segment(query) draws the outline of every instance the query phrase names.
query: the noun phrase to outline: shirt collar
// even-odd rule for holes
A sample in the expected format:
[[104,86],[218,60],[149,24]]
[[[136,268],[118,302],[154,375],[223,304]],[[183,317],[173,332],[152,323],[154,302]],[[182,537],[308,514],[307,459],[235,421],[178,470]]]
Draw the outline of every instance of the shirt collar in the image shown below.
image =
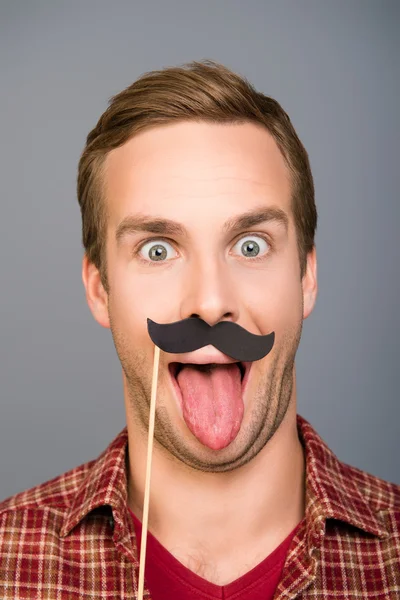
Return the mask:
[[369,475],[340,461],[307,420],[301,416],[297,414],[297,422],[299,437],[305,450],[306,472],[306,519],[309,542],[314,546],[320,543],[325,532],[326,519],[334,519],[345,522],[364,531],[382,538],[387,536],[388,532],[383,522],[379,516],[378,511],[366,497]]
[[[364,480],[362,472],[341,462],[330,449],[305,418],[297,414],[297,425],[300,440],[305,450],[306,472],[306,506],[305,515],[309,542],[314,546],[319,544],[325,532],[325,522],[327,518],[340,520],[379,537],[385,537],[388,533],[383,523],[362,492],[358,484]],[[128,441],[127,430],[125,427],[104,452],[94,461],[90,463],[88,471],[78,489],[70,507],[66,513],[60,532],[61,537],[67,536],[76,525],[95,509],[107,505],[111,507],[114,521],[114,539],[128,537],[131,530],[127,508],[127,453]]]
[[114,538],[125,537],[130,528],[126,525],[128,520],[127,511],[127,459],[128,437],[126,426],[102,454],[95,460],[90,463],[87,473],[78,488],[71,505],[66,513],[60,532],[61,537],[67,536],[75,526],[91,512],[99,507],[108,506],[112,509],[114,528]]

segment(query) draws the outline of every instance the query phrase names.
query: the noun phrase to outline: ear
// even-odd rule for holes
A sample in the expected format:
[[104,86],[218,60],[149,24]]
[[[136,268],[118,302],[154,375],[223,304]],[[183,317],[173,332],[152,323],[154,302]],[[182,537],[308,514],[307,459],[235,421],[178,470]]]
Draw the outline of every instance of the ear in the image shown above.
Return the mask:
[[108,311],[108,296],[102,284],[99,271],[94,264],[89,261],[85,253],[82,264],[82,278],[86,291],[86,300],[94,318],[99,324],[106,328],[110,328],[110,325]]
[[315,305],[318,290],[317,277],[317,262],[316,249],[314,245],[312,250],[308,253],[307,258],[306,270],[302,280],[303,300],[303,319],[306,319],[311,313]]

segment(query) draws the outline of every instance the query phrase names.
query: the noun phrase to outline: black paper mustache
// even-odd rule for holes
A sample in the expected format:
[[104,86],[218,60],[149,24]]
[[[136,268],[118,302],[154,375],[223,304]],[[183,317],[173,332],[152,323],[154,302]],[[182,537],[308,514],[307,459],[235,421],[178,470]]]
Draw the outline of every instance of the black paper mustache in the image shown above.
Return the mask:
[[225,354],[238,361],[249,362],[259,360],[268,354],[274,345],[275,332],[265,335],[258,335],[250,333],[236,323],[229,321],[221,321],[212,327],[201,318],[191,317],[176,322],[165,324],[159,324],[148,318],[147,321],[149,334],[154,344],[164,351],[171,353],[182,353],[194,351],[210,344]]

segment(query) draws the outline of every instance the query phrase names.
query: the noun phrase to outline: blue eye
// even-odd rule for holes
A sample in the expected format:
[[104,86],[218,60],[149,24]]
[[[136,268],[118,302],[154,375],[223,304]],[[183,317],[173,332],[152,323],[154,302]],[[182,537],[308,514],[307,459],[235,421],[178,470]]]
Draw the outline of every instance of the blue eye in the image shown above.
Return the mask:
[[269,249],[269,245],[266,240],[259,236],[255,235],[251,235],[240,239],[235,245],[234,248],[238,249],[242,256],[249,258],[253,258],[266,253]]
[[168,256],[168,250],[171,249],[173,250],[172,246],[167,242],[163,240],[151,240],[140,247],[139,253],[143,258],[148,259],[153,262],[164,261],[168,258],[172,258],[172,256]]

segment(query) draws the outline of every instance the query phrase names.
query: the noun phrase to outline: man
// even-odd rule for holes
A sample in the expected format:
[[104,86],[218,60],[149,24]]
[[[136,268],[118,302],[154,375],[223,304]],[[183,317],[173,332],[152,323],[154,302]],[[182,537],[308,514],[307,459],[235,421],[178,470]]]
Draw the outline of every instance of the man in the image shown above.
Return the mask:
[[400,487],[341,463],[296,408],[295,358],[303,322],[313,310],[317,293],[317,265],[314,238],[317,220],[312,176],[306,152],[285,112],[276,101],[257,92],[248,82],[217,63],[206,61],[146,74],[114,98],[89,136],[79,165],[78,198],[82,212],[84,255],[82,272],[88,305],[98,324],[110,328],[122,368],[127,427],[99,458],[40,486],[5,501],[0,505],[0,597],[5,599],[136,598],[154,346],[147,327],[147,318],[163,325],[186,319],[201,319],[210,326],[226,321],[257,335],[275,334],[273,347],[261,360],[239,362],[211,344],[183,353],[160,352],[145,578],[145,597],[156,599],[217,598],[264,599],[271,598],[400,598]]

